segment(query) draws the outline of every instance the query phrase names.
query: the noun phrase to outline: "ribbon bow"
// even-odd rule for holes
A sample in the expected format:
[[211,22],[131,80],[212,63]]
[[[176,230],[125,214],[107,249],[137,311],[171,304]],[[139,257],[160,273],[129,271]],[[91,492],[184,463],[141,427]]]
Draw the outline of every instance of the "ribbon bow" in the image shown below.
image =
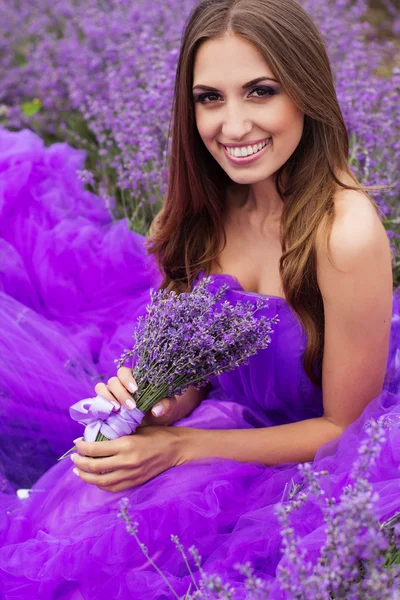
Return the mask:
[[95,441],[99,432],[110,440],[116,439],[122,436],[134,433],[146,414],[136,408],[132,410],[127,410],[123,405],[118,412],[113,412],[113,406],[110,401],[99,395],[94,398],[89,398],[80,400],[69,408],[71,418],[86,426],[84,433],[84,440],[90,442]]

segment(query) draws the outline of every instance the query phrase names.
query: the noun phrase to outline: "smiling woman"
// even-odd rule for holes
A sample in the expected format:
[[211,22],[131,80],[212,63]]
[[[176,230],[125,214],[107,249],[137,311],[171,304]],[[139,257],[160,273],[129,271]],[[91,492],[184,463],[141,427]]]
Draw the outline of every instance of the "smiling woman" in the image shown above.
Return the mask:
[[[18,449],[45,432],[37,416],[46,414],[50,440],[65,439],[65,450],[71,443],[55,415],[40,409],[47,393],[54,393],[54,404],[67,412],[65,389],[72,396],[106,371],[107,343],[126,348],[135,314],[143,313],[150,286],[188,292],[210,273],[212,293],[227,285],[226,299],[258,307],[260,296],[269,301],[256,315],[278,316],[270,346],[250,358],[248,364],[213,378],[206,390],[191,388],[181,396],[164,400],[165,422],[150,421],[133,435],[101,443],[77,442],[77,455],[52,467],[36,484],[25,506],[8,500],[0,525],[0,591],[6,600],[26,597],[60,600],[112,599],[165,600],[183,595],[203,574],[197,564],[192,579],[185,562],[171,552],[171,535],[176,534],[186,549],[194,543],[203,559],[203,571],[223,575],[237,588],[238,600],[250,597],[235,564],[251,561],[257,577],[274,582],[281,557],[281,540],[276,511],[278,503],[290,501],[308,482],[298,471],[299,462],[312,461],[314,470],[327,472],[331,494],[337,498],[348,483],[349,471],[371,419],[390,429],[381,457],[370,467],[373,491],[380,491],[377,519],[386,520],[400,509],[398,460],[400,444],[400,299],[392,293],[390,244],[367,188],[359,185],[348,164],[348,138],[323,40],[314,23],[296,0],[202,0],[190,14],[183,36],[176,77],[168,192],[147,241],[108,221],[92,207],[93,196],[83,198],[84,217],[80,215],[68,147],[58,148],[58,161],[51,160],[52,149],[38,151],[35,136],[24,134],[11,152],[9,134],[3,138],[10,182],[15,164],[23,165],[3,195],[8,207],[1,213],[5,242],[14,249],[6,270],[19,276],[6,281],[8,293],[4,318],[13,339],[3,343],[10,367],[4,370],[8,391],[0,422],[0,431],[12,432]],[[324,517],[311,495],[293,522],[293,531],[314,563],[326,532]],[[117,406],[128,401],[136,384],[127,368],[108,380],[95,383],[96,390]],[[117,516],[120,499],[127,497],[143,542],[167,580],[160,580]],[[21,342],[30,359],[28,386],[17,376]],[[50,195],[46,186],[62,185],[51,169],[55,164],[64,172],[69,193]],[[34,223],[35,245],[17,227]],[[31,308],[20,310],[21,281]],[[50,295],[44,285],[42,273],[52,273]],[[17,248],[29,268],[20,273]],[[16,457],[12,452],[6,458],[10,474]],[[365,567],[361,555],[354,560]]]
[[[261,53],[253,44],[242,38],[228,33],[219,39],[212,39],[202,44],[196,54],[193,77],[194,83],[193,87],[197,130],[205,146],[213,157],[228,174],[232,180],[240,184],[254,184],[258,181],[266,182],[290,157],[298,145],[302,136],[304,123],[304,115],[297,107],[273,75],[268,64]],[[229,164],[236,166],[252,164],[254,168],[245,170],[230,169]],[[203,81],[218,83],[216,87],[202,84]],[[271,82],[269,86],[260,87],[260,82]],[[198,93],[199,89],[207,89],[209,93]],[[257,72],[263,75],[251,78]],[[212,59],[218,55],[218,62]],[[248,78],[252,80],[242,85]],[[261,153],[262,146],[267,149]]]
[[[324,306],[316,269],[318,247],[327,243],[332,228],[341,190],[353,190],[367,216],[372,209],[386,255],[386,264],[390,266],[389,245],[368,190],[374,189],[360,185],[348,165],[349,139],[335,91],[331,68],[320,33],[312,21],[296,2],[290,2],[283,18],[279,4],[250,1],[231,4],[229,15],[221,11],[222,2],[212,3],[208,8],[209,18],[197,26],[195,10],[182,45],[175,84],[174,115],[169,186],[163,208],[153,224],[148,244],[149,252],[155,254],[160,270],[164,275],[163,285],[177,290],[190,288],[200,268],[208,273],[229,271],[252,288],[285,297],[300,319],[308,336],[303,360],[305,369],[312,382],[321,384],[324,335]],[[391,295],[390,267],[385,280],[386,302]],[[239,251],[240,239],[247,250],[238,261],[234,254]],[[204,9],[201,3],[197,9],[199,16]]]

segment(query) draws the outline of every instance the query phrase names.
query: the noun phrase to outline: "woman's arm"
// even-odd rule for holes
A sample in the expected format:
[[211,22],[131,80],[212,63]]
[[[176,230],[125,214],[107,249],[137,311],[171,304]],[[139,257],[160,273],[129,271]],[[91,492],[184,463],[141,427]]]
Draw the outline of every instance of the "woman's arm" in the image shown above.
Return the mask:
[[264,428],[233,430],[207,430],[184,427],[176,427],[180,447],[178,453],[181,458],[177,464],[182,464],[188,461],[202,458],[217,457],[235,460],[242,462],[258,462],[268,465],[273,465],[291,462],[306,462],[312,460],[318,448],[328,441],[336,438],[342,433],[343,429],[322,417],[282,425]]
[[325,335],[322,382],[324,412],[322,417],[268,428],[244,430],[211,430],[207,431],[184,428],[180,431],[182,455],[186,460],[215,456],[247,462],[261,462],[267,465],[312,460],[320,445],[338,437],[360,415],[369,402],[381,392],[385,375],[388,354],[392,308],[392,275],[390,246],[386,232],[375,210],[364,194],[349,189],[341,193],[336,205],[336,215],[330,239],[331,264],[325,247],[323,233],[317,237],[317,273],[324,304],[325,322]]

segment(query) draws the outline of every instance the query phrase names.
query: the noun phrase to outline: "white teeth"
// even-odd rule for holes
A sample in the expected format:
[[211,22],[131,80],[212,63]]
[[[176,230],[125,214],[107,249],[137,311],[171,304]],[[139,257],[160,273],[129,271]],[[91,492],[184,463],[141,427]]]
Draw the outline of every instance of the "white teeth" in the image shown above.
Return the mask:
[[232,156],[237,157],[245,157],[253,154],[259,151],[267,145],[269,141],[269,139],[252,146],[231,148],[227,148],[228,153]]

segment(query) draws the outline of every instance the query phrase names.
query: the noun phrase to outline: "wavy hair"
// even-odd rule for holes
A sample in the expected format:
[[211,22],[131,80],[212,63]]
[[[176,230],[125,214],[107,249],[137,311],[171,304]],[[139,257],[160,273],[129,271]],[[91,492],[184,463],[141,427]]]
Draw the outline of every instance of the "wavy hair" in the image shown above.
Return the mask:
[[[305,115],[302,138],[293,154],[275,174],[275,184],[283,202],[281,221],[281,238],[282,252],[279,269],[286,300],[303,324],[307,337],[303,361],[305,371],[313,383],[321,386],[321,379],[324,337],[324,311],[322,297],[317,281],[315,244],[318,228],[323,225],[327,249],[334,215],[333,195],[338,187],[367,191],[380,188],[360,185],[348,165],[349,141],[343,116],[336,95],[333,76],[324,40],[313,20],[296,0],[202,0],[192,11],[185,25],[177,68],[169,136],[171,142],[168,185],[162,208],[152,223],[146,244],[149,254],[154,254],[163,279],[160,287],[182,291],[190,290],[198,273],[203,270],[208,274],[226,238],[222,219],[227,187],[232,181],[207,150],[197,130],[192,92],[194,61],[199,46],[206,40],[220,38],[226,33],[232,33],[252,43],[263,56],[286,93]],[[343,183],[337,178],[340,173],[349,175],[354,182],[354,188]]]

